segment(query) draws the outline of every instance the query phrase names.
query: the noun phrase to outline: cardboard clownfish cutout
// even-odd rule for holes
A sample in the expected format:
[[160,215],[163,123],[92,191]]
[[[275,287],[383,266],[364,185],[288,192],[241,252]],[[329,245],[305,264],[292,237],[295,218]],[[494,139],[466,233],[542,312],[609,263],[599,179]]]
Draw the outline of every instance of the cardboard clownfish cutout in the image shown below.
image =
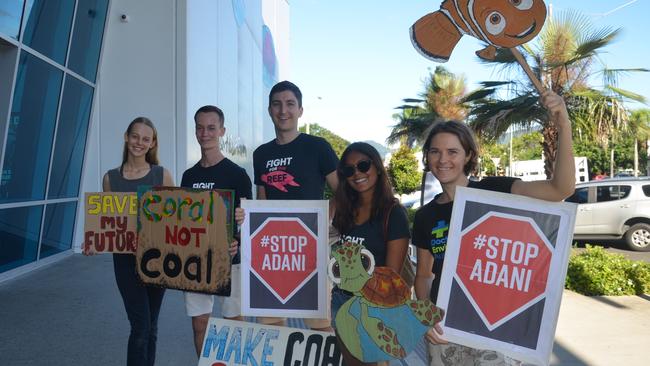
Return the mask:
[[513,48],[529,41],[539,33],[543,26],[546,16],[546,4],[541,0],[443,0],[439,10],[428,14],[418,20],[410,29],[412,43],[421,54],[434,61],[445,62],[449,59],[452,51],[463,35],[467,34],[488,43],[487,47],[476,52],[479,57],[486,59],[493,59],[496,52],[496,47]]

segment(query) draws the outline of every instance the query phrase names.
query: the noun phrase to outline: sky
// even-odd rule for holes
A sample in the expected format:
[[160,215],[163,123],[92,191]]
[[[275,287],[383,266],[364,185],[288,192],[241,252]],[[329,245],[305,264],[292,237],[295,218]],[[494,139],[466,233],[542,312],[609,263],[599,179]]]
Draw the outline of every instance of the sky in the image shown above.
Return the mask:
[[[291,31],[290,42],[290,79],[302,89],[304,113],[299,123],[317,123],[350,141],[374,140],[383,144],[395,122],[392,117],[403,98],[416,97],[424,90],[424,79],[440,64],[453,73],[465,75],[469,91],[477,88],[480,81],[501,79],[502,75],[495,69],[480,63],[473,52],[482,48],[480,41],[465,35],[454,50],[448,63],[437,63],[426,59],[413,48],[409,36],[409,28],[417,19],[440,8],[441,0],[291,0],[290,5]],[[650,68],[650,0],[545,0],[547,5],[551,4],[553,14],[573,9],[581,12],[593,22],[594,28],[622,28],[622,33],[614,44],[606,48],[601,61],[609,68]],[[643,95],[650,102],[650,73],[633,73],[619,78],[619,87]],[[650,107],[635,103],[627,105],[632,109]]]

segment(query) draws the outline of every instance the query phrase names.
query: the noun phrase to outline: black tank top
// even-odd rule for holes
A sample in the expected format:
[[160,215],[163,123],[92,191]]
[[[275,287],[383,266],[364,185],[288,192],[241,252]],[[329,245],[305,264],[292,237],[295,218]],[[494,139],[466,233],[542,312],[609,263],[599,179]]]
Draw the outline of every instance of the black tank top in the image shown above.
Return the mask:
[[163,184],[163,173],[164,171],[162,167],[158,165],[151,165],[150,171],[144,176],[137,179],[127,179],[122,176],[121,171],[121,167],[112,169],[108,171],[109,183],[112,192],[137,192],[138,187],[143,185],[154,186],[159,186]]

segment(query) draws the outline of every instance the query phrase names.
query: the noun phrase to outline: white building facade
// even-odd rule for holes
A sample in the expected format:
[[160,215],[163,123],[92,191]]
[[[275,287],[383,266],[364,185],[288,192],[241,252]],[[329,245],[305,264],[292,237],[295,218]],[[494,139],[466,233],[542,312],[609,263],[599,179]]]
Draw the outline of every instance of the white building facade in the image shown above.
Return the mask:
[[252,177],[252,153],[256,146],[274,137],[273,126],[266,112],[268,93],[274,82],[288,78],[289,60],[289,3],[285,0],[3,0],[0,4],[0,224],[0,281],[7,279],[68,255],[79,248],[83,240],[83,192],[100,191],[103,173],[120,165],[125,128],[135,117],[146,116],[154,122],[158,131],[160,164],[170,170],[178,184],[184,170],[199,160],[200,152],[194,136],[193,114],[201,105],[212,104],[224,110],[226,130],[223,147],[227,157],[246,168]]

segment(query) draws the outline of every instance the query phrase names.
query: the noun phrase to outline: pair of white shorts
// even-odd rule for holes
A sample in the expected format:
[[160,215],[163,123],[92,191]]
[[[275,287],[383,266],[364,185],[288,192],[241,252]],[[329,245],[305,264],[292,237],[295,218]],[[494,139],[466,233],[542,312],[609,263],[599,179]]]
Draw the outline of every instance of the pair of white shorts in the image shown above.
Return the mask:
[[[216,296],[217,300],[220,304],[222,312],[221,316],[225,318],[232,318],[240,316],[241,312],[241,292],[240,269],[240,264],[234,264],[231,268],[231,293],[229,297],[221,296]],[[184,292],[186,313],[188,316],[193,317],[206,314],[212,314],[215,296],[206,294],[191,292]]]

